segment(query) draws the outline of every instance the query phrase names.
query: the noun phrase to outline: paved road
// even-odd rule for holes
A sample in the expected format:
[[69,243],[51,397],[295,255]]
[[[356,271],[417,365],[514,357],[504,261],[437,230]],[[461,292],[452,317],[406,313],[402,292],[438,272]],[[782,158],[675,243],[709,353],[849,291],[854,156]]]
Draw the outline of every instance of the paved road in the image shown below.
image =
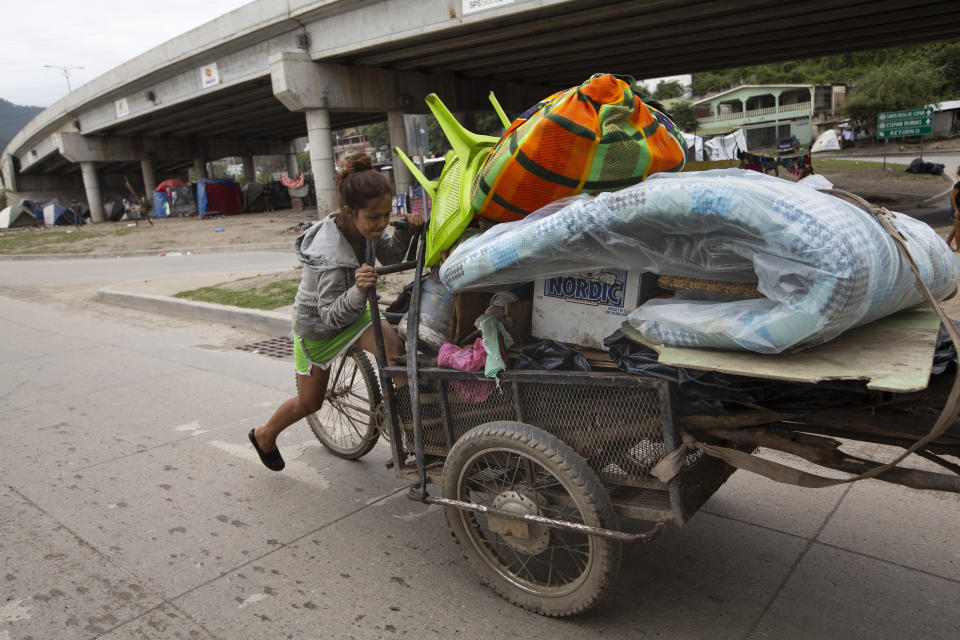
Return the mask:
[[[944,172],[955,176],[958,165],[960,165],[960,153],[956,152],[936,152],[924,151],[923,158],[926,162],[940,163],[945,165]],[[860,160],[874,162],[883,162],[884,158],[881,152],[875,155],[832,155],[829,157],[839,159]],[[889,164],[899,164],[908,165],[915,159],[920,157],[919,153],[909,155],[886,155],[886,162]],[[816,156],[813,157],[815,162]]]
[[[409,502],[385,464],[389,450],[381,444],[364,460],[350,464],[326,453],[302,424],[291,429],[280,440],[289,468],[278,475],[262,468],[246,440],[246,430],[262,421],[293,390],[291,364],[232,348],[250,337],[230,328],[99,306],[86,296],[30,295],[24,284],[52,271],[77,284],[118,277],[97,261],[4,263],[0,279],[0,640],[153,639],[502,638],[819,639],[960,638],[960,496],[918,492],[873,481],[824,490],[793,489],[738,472],[685,528],[668,532],[651,545],[626,549],[621,575],[604,601],[593,612],[573,620],[544,619],[511,606],[480,584],[460,556],[439,510]],[[115,273],[143,275],[157,264],[122,258],[113,262]],[[251,255],[217,256],[227,264],[253,264]]]

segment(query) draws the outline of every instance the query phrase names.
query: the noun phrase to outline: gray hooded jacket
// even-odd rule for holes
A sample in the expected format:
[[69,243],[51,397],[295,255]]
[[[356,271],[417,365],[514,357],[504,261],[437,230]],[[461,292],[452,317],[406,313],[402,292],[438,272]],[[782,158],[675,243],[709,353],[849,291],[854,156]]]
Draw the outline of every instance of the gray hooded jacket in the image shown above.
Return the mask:
[[[296,255],[303,265],[303,271],[293,309],[293,329],[300,336],[307,339],[328,339],[335,336],[363,313],[367,301],[366,294],[355,285],[355,270],[360,267],[352,248],[337,225],[334,216],[330,215],[313,225],[296,239]],[[402,260],[410,239],[410,233],[394,229],[393,236],[383,233],[375,245],[377,259],[382,265],[394,264]]]

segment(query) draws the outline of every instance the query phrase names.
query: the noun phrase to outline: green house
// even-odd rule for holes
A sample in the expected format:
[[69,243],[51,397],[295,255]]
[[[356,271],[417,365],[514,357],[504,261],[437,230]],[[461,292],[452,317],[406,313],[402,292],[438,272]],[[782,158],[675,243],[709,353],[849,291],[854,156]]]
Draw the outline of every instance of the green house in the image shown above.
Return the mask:
[[810,145],[822,131],[835,126],[841,119],[839,109],[846,94],[846,85],[790,84],[773,85],[744,85],[692,102],[698,118],[697,134],[704,136],[724,134],[741,128],[745,130],[748,148],[752,150],[774,147],[778,138],[791,135],[796,136],[802,146]]

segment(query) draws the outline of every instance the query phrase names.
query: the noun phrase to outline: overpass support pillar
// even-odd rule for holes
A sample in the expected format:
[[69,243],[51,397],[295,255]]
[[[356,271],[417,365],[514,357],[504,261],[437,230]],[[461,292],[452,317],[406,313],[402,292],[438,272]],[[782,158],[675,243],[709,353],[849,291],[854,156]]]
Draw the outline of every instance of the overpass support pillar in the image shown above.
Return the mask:
[[[399,110],[392,110],[387,112],[388,120],[388,127],[391,147],[398,147],[402,149],[408,149],[403,115],[403,111]],[[397,155],[393,153],[392,160],[392,164],[396,193],[400,194],[408,192],[411,182],[411,175],[409,171]]]
[[299,172],[297,162],[297,155],[293,150],[285,155],[286,162],[287,168],[287,175],[291,178],[296,178]]
[[329,111],[324,108],[305,109],[307,124],[311,167],[315,183],[318,214],[323,218],[338,207],[338,197],[334,179],[335,172],[332,136],[330,126]]
[[83,181],[87,200],[93,222],[101,222],[105,220],[105,215],[95,162],[86,161],[80,163]]
[[6,155],[2,157],[2,166],[0,166],[0,171],[2,171],[2,180],[4,188],[11,191],[18,191],[16,177],[16,173],[12,156]]
[[194,158],[193,163],[193,167],[198,181],[203,178],[209,178],[209,175],[207,173],[207,164],[204,159],[200,158]]
[[252,154],[247,154],[243,156],[243,173],[245,182],[256,182],[256,174],[255,159]]
[[148,158],[142,158],[140,162],[145,192],[148,200],[152,198],[152,194],[157,185],[152,159]]

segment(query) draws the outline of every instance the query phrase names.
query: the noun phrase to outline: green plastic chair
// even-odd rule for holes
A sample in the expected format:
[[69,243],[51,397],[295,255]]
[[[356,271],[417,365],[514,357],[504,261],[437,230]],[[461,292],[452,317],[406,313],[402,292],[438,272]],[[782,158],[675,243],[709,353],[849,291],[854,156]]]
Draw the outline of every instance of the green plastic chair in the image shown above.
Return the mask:
[[[426,237],[426,267],[438,263],[442,252],[452,246],[461,235],[474,216],[475,211],[471,203],[472,184],[484,160],[499,139],[494,137],[472,133],[464,128],[453,116],[436,94],[426,96],[426,103],[437,120],[452,147],[452,151],[446,154],[444,167],[438,180],[434,182],[427,179],[401,149],[394,147],[393,151],[404,163],[418,182],[431,197],[433,201]],[[502,121],[509,124],[491,92],[491,100]]]

